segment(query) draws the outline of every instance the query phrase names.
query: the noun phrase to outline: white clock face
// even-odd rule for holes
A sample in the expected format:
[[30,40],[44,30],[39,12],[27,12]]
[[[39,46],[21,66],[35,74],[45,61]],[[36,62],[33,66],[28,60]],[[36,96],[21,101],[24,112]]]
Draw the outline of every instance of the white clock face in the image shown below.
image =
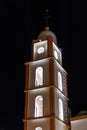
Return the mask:
[[43,52],[45,51],[44,47],[39,47],[37,51],[38,53],[39,54],[45,53]]
[[58,61],[58,55],[55,49],[54,51],[54,56]]

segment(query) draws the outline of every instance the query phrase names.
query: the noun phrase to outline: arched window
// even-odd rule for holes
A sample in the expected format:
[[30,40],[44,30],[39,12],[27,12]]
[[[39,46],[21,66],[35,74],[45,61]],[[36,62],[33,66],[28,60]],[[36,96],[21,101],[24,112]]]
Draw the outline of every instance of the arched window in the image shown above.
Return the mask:
[[58,61],[58,55],[56,50],[54,50],[54,56]]
[[37,67],[35,73],[35,86],[43,85],[43,68],[41,67]]
[[63,104],[62,99],[59,99],[59,117],[62,121],[64,117],[63,112]]
[[34,130],[42,130],[42,128],[40,127],[38,127]]
[[38,117],[43,116],[43,97],[39,95],[39,97],[38,95],[35,99],[35,117]]
[[60,72],[58,72],[58,87],[62,92],[62,76]]

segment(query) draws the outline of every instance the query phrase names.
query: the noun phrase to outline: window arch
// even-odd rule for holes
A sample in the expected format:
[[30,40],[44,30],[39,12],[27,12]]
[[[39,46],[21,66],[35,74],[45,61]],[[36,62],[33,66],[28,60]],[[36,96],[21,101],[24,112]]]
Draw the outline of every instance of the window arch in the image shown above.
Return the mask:
[[42,130],[42,128],[40,127],[38,127],[34,130]]
[[35,100],[35,117],[38,117],[43,116],[43,97],[40,95],[36,97]]
[[59,99],[59,117],[62,121],[64,117],[63,110],[63,103],[62,99]]
[[58,55],[56,50],[54,50],[54,56],[58,61]]
[[35,73],[35,86],[43,85],[43,68],[41,67],[37,67]]
[[63,87],[62,89],[62,76],[60,72],[58,72],[58,87],[62,92]]

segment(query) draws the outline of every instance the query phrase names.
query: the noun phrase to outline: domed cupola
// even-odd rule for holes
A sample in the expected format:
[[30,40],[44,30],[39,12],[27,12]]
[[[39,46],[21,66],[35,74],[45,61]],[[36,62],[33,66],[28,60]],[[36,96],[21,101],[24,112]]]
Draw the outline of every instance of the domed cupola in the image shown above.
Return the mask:
[[46,26],[45,29],[46,30],[44,30],[38,35],[38,39],[41,40],[46,40],[48,36],[52,36],[52,38],[55,44],[57,45],[57,39],[55,34],[51,31],[50,31],[48,26]]

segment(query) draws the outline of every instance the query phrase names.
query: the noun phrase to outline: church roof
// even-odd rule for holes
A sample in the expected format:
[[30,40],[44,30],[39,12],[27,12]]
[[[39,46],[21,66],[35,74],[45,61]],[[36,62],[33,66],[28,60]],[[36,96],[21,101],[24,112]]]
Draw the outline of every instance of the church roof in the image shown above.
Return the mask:
[[46,26],[44,30],[38,35],[38,39],[41,40],[46,40],[47,38],[47,36],[52,36],[52,38],[55,44],[57,45],[57,38],[55,34],[51,31],[50,31],[48,26]]

